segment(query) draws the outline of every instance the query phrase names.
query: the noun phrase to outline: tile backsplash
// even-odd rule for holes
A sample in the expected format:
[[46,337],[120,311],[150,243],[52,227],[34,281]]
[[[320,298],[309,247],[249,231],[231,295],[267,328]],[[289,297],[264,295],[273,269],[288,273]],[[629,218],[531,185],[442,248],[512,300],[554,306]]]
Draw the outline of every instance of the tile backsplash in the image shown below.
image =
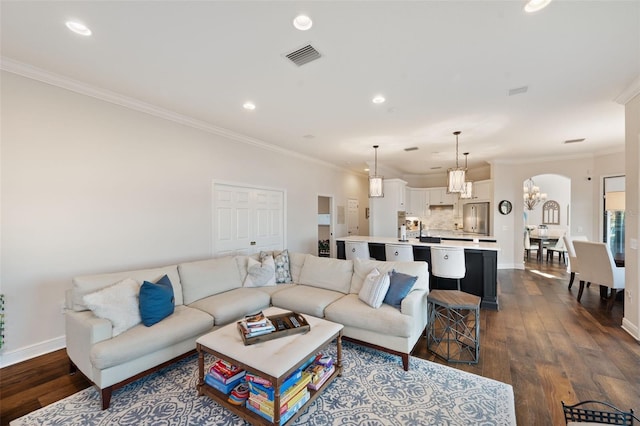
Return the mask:
[[432,206],[429,211],[431,213],[421,219],[425,230],[433,229],[446,230],[455,230],[456,219],[454,216],[454,209],[450,206]]

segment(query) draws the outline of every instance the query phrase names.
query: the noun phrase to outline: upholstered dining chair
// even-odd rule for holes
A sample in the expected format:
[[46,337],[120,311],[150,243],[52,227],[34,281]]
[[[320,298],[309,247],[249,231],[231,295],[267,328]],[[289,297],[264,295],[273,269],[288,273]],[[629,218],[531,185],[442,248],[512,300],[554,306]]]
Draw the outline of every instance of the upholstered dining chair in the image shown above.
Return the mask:
[[616,297],[617,291],[625,289],[625,271],[624,267],[617,267],[609,248],[605,243],[597,242],[581,241],[575,240],[573,242],[576,255],[578,259],[580,279],[580,287],[577,299],[580,302],[584,290],[585,282],[589,282],[607,287],[611,289],[611,293],[608,298],[607,310],[611,310]]
[[573,244],[573,240],[580,241],[587,241],[588,239],[584,236],[578,236],[570,237],[565,234],[563,237],[569,260],[570,279],[569,283],[568,288],[571,289],[576,275],[579,271],[578,259],[576,257],[575,250]]
[[553,263],[554,254],[558,252],[558,258],[560,262],[564,261],[565,265],[567,262],[566,255],[567,251],[564,240],[564,236],[561,238],[559,238],[555,245],[547,248],[547,263],[550,258]]
[[529,259],[531,250],[532,251],[536,251],[537,253],[538,247],[536,246],[531,246],[529,230],[525,230],[524,237],[524,246],[527,258],[528,261]]

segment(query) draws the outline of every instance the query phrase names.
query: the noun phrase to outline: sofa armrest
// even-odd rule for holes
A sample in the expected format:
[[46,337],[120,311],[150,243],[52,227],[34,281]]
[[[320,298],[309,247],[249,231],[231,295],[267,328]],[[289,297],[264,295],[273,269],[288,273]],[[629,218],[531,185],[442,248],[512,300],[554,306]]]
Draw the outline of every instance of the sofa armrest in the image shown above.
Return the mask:
[[92,381],[92,367],[90,359],[91,348],[95,343],[112,338],[112,323],[108,320],[96,317],[91,311],[83,311],[79,312],[69,311],[65,311],[65,320],[66,342],[68,356],[80,371]]
[[412,291],[402,300],[401,307],[401,313],[411,317],[415,320],[414,324],[419,324],[423,326],[427,324],[427,298],[428,290],[424,289],[417,289]]

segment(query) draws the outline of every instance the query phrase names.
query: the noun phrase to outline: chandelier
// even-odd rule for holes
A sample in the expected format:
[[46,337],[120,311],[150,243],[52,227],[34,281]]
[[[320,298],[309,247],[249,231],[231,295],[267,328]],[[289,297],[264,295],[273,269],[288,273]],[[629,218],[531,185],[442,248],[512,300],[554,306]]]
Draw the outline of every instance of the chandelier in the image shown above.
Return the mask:
[[[459,198],[462,199],[469,199],[473,198],[473,183],[470,181],[465,181],[465,187],[464,191],[460,192],[460,194]],[[465,171],[467,171],[468,170],[467,159],[469,152],[462,153],[465,157]]]
[[461,193],[465,191],[465,174],[466,172],[464,168],[460,168],[458,164],[458,137],[461,133],[460,131],[456,131],[452,133],[456,136],[456,167],[451,169],[447,170],[448,178],[447,193]]
[[373,147],[375,150],[375,161],[374,174],[369,177],[369,198],[379,198],[384,197],[383,188],[383,177],[377,175],[377,153],[378,145],[374,145]]
[[540,201],[544,201],[548,198],[546,193],[541,193],[539,187],[535,185],[534,181],[530,178],[525,181],[523,188],[524,192],[523,196],[525,208],[531,211],[538,205]]

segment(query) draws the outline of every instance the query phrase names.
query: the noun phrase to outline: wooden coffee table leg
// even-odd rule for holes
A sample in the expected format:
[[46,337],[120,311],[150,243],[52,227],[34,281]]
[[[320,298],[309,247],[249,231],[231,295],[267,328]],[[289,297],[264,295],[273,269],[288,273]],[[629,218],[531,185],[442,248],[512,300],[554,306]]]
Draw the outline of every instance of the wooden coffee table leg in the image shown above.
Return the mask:
[[337,360],[338,376],[341,377],[342,373],[342,331],[340,331],[337,337]]
[[199,370],[198,375],[198,385],[197,383],[198,396],[202,396],[204,391],[202,391],[204,384],[204,352],[200,344],[197,344],[198,358],[198,366]]

